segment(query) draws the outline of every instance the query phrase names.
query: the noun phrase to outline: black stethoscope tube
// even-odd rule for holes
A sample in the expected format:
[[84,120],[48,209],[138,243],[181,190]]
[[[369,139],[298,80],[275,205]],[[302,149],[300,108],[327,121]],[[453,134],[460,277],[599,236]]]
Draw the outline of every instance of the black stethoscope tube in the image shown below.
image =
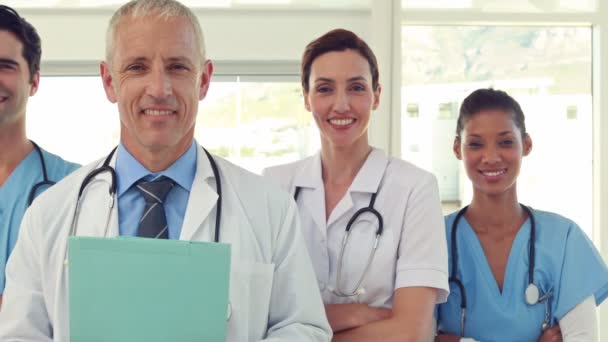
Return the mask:
[[[458,255],[457,230],[460,220],[467,210],[469,206],[464,206],[457,214],[452,224],[451,229],[451,274],[449,277],[449,282],[456,284],[460,291],[461,295],[460,305],[461,311],[461,336],[464,336],[464,323],[467,306],[467,300],[466,291],[461,279],[458,278]],[[529,254],[528,277],[528,287],[534,286],[535,250],[535,232],[536,228],[535,219],[530,208],[522,204],[519,204],[527,214],[530,219],[530,238],[528,254]]]
[[[535,219],[530,208],[522,204],[520,204],[530,219],[531,228],[530,231],[529,256],[528,281],[529,285],[534,283],[534,275],[533,275],[535,264],[535,229],[536,231]],[[459,222],[469,207],[465,205],[457,214],[452,224],[451,235],[451,243],[452,251],[451,249],[452,263],[452,278],[455,280],[458,269],[458,252],[456,234]]]
[[33,185],[33,186],[29,193],[28,198],[28,207],[31,205],[39,188],[46,185],[51,186],[57,183],[56,182],[49,180],[46,166],[45,162],[44,157],[40,148],[35,142],[30,140],[34,147],[34,148],[38,155],[41,166],[43,176],[43,180]]
[[[372,262],[379,243],[379,240],[383,232],[383,220],[382,216],[374,207],[375,201],[377,196],[377,192],[372,194],[369,205],[366,207],[361,208],[355,212],[348,222],[345,229],[345,235],[342,242],[342,246],[338,260],[336,280],[336,287],[332,292],[337,295],[343,297],[349,297],[365,293],[361,286],[367,274],[367,272]],[[342,271],[343,255],[350,236],[350,231],[356,219],[364,213],[371,213],[378,219],[378,227],[376,231],[374,244],[371,251],[366,265],[356,285],[355,291],[349,292],[345,292],[340,289]],[[301,187],[295,187],[294,196],[294,200],[297,202]]]
[[[102,166],[93,170],[86,175],[81,184],[78,192],[77,203],[80,201],[85,188],[95,177],[102,173],[107,172],[111,174],[111,181],[109,189],[109,196],[113,199],[116,194],[117,182],[117,177],[115,169],[109,165],[110,162],[117,148],[116,146],[106,158]],[[222,198],[221,185],[221,181],[219,171],[214,159],[208,151],[203,148],[204,151],[211,165],[216,184],[216,189],[218,196],[216,211],[214,242],[220,242],[221,209]],[[74,228],[74,235],[76,231]]]
[[[367,212],[371,213],[377,218],[378,222],[378,228],[376,232],[376,236],[381,236],[383,232],[383,220],[382,216],[374,207],[375,201],[377,196],[377,192],[374,192],[371,197],[370,202],[367,207],[362,208],[356,211],[350,219],[345,229],[347,233],[351,231],[350,230],[356,219],[361,215]],[[296,185],[294,193],[294,200],[297,202],[301,187],[297,186]]]

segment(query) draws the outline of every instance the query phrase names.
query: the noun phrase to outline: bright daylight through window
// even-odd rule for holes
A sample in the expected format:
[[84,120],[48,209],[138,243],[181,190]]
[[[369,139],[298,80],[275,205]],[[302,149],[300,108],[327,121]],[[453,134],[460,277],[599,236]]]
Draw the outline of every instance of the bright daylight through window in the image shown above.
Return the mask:
[[[306,112],[301,95],[301,88],[299,82],[241,82],[237,80],[233,82],[213,82],[206,98],[200,102],[195,136],[200,143],[211,151],[236,163],[254,172],[260,172],[263,167],[298,160],[315,152],[318,148],[318,134],[310,113]],[[29,100],[27,121],[28,136],[52,152],[60,153],[65,159],[85,164],[108,153],[119,142],[119,120],[116,107],[107,101],[99,77],[42,77],[39,92]],[[65,94],[72,94],[69,101],[65,101]]]
[[[402,154],[405,159],[434,172],[438,179],[445,211],[449,212],[470,201],[472,188],[461,164],[451,152],[460,102],[472,91],[481,87],[493,87],[507,91],[520,103],[526,116],[526,127],[533,140],[533,151],[524,160],[518,186],[521,202],[531,204],[538,209],[559,212],[573,219],[592,237],[592,148],[591,27],[511,27],[489,26],[402,26]],[[560,193],[556,196],[556,183]]]
[[507,1],[503,0],[401,0],[403,9],[473,9],[488,12],[526,12],[530,13],[537,12],[565,12],[594,11],[596,8],[596,0],[511,0]]

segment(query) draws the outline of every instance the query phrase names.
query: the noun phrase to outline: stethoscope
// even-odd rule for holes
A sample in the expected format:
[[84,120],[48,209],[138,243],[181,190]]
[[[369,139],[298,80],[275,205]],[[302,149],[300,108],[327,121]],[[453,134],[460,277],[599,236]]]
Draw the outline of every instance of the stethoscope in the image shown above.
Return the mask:
[[[383,232],[383,219],[381,214],[373,207],[377,196],[377,191],[372,195],[368,206],[360,209],[355,212],[348,222],[345,229],[345,234],[343,239],[338,261],[336,285],[335,289],[329,289],[335,294],[342,297],[350,297],[364,294],[365,292],[361,285],[368,272],[370,266],[372,262],[378,246],[380,238]],[[374,215],[378,221],[378,227],[375,236],[375,240],[366,265],[357,283],[355,288],[352,292],[342,291],[341,288],[341,281],[343,257],[350,235],[350,231],[356,219],[364,213],[370,213]],[[301,187],[295,186],[294,199],[297,203],[297,201]]]
[[[115,203],[116,191],[117,183],[116,179],[117,177],[115,169],[109,165],[110,162],[117,148],[116,146],[106,158],[102,166],[95,169],[88,173],[81,183],[78,193],[76,206],[73,217],[69,236],[75,236],[77,232],[77,222],[80,214],[80,210],[83,199],[82,195],[84,191],[94,178],[103,173],[109,173],[111,177],[111,180],[109,188],[109,207],[106,219],[105,230],[104,236],[108,235],[109,224],[111,213]],[[212,156],[204,147],[203,149],[211,165],[214,177],[215,177],[216,189],[218,195],[215,222],[215,227],[214,242],[219,242],[220,238],[220,229],[222,200],[221,182],[218,168]]]
[[35,142],[30,140],[34,147],[34,148],[38,155],[39,160],[41,165],[41,169],[43,176],[43,180],[33,185],[33,186],[29,193],[28,198],[28,207],[31,205],[34,199],[39,188],[43,186],[51,186],[57,183],[56,182],[49,180],[47,172],[46,164],[41,150],[39,146]]
[[[80,209],[83,198],[82,194],[87,186],[94,178],[103,173],[110,173],[111,179],[109,190],[109,207],[106,219],[105,231],[104,236],[108,235],[109,224],[111,213],[115,203],[116,191],[117,183],[116,179],[117,177],[115,169],[109,165],[110,162],[117,148],[116,146],[106,158],[102,166],[93,170],[86,175],[81,184],[78,193],[77,202],[73,217],[69,236],[75,236],[77,232],[77,223],[80,213]],[[214,242],[219,242],[220,238],[220,231],[222,200],[221,181],[219,171],[214,159],[204,147],[203,149],[211,165],[216,185],[216,189],[218,196],[215,223],[215,227]],[[232,313],[232,308],[231,303],[229,300],[227,311],[227,321],[231,319]]]
[[[543,331],[549,327],[550,323],[550,314],[549,299],[552,295],[552,290],[541,296],[539,288],[534,283],[535,251],[535,237],[536,231],[535,219],[531,209],[523,204],[520,204],[530,219],[530,231],[528,257],[529,255],[528,276],[528,285],[525,291],[525,302],[529,305],[533,305],[544,302],[545,306],[545,316],[541,327]],[[467,300],[465,288],[462,282],[457,276],[458,272],[457,230],[459,221],[465,213],[469,206],[464,206],[457,214],[451,226],[451,247],[452,273],[449,278],[449,282],[456,284],[460,291],[461,295],[460,305],[461,309],[460,325],[461,331],[461,337],[464,337],[464,333],[466,316]]]

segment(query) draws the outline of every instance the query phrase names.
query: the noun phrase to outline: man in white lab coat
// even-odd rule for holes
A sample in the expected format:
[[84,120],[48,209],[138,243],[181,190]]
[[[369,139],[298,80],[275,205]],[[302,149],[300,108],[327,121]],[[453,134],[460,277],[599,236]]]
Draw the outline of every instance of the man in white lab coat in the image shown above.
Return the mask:
[[266,339],[274,341],[330,341],[331,333],[316,285],[316,281],[301,234],[295,205],[288,194],[268,184],[261,178],[237,167],[218,157],[208,157],[193,137],[198,104],[206,95],[213,69],[212,62],[206,59],[201,29],[193,13],[175,0],[135,0],[121,7],[113,16],[107,33],[106,60],[101,63],[101,75],[108,99],[118,105],[121,124],[121,143],[107,161],[116,171],[116,195],[107,193],[112,180],[108,171],[96,176],[84,189],[75,231],[71,230],[80,187],[88,173],[102,165],[103,160],[81,168],[41,196],[26,212],[17,244],[7,266],[7,284],[0,319],[0,341],[69,341],[69,323],[66,255],[68,236],[142,236],[138,224],[144,213],[145,200],[139,189],[141,179],[152,182],[168,179],[172,185],[163,203],[166,226],[158,235],[171,239],[213,241],[219,196],[211,161],[215,160],[220,178],[222,211],[219,241],[232,245],[230,290],[231,316],[227,325],[227,341],[252,341]]

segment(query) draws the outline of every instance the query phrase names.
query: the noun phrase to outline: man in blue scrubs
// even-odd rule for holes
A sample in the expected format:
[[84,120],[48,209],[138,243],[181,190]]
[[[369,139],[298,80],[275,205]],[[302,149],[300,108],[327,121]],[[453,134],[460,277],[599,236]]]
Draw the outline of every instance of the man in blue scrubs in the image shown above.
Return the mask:
[[[33,26],[20,17],[15,10],[0,4],[0,306],[5,285],[5,265],[16,241],[22,217],[29,204],[28,198],[35,185],[44,180],[43,163],[46,169],[46,175],[49,181],[56,182],[77,168],[76,164],[70,163],[44,150],[36,151],[35,146],[26,136],[26,107],[28,98],[36,93],[39,85],[40,75],[39,69],[41,56],[41,45],[40,38]],[[35,196],[49,186],[45,185],[37,188],[31,196]]]

